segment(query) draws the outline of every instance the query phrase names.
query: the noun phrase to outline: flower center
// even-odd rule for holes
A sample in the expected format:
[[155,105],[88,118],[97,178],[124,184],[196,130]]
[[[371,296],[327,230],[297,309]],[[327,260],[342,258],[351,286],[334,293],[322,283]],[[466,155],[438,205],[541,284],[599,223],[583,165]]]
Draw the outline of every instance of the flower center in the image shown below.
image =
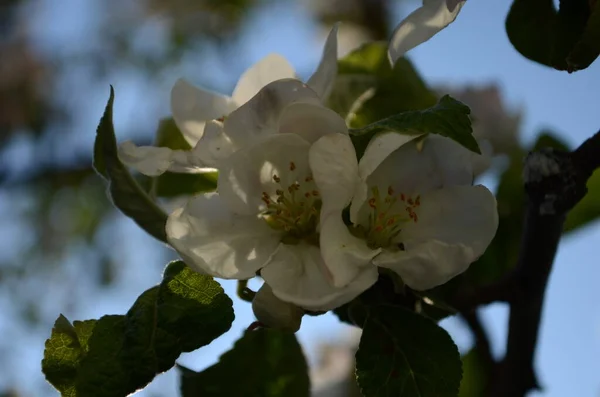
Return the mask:
[[[280,177],[276,173],[272,177],[274,182],[279,186],[276,190],[274,195],[270,195],[266,192],[262,192],[262,201],[266,204],[266,208],[261,215],[273,229],[285,231],[284,242],[296,242],[300,239],[310,238],[316,235],[316,230],[318,222],[321,203],[320,195],[316,188],[312,175],[307,175],[302,178],[295,177],[290,179],[294,181],[288,186],[283,185]],[[289,167],[289,171],[295,175],[296,167],[294,162],[290,162]]]
[[[415,210],[420,206],[420,194],[413,198],[402,193],[396,195],[391,186],[388,186],[386,197],[381,197],[378,187],[372,187],[372,196],[367,203],[371,209],[369,216],[368,224],[365,231],[365,237],[369,247],[374,248],[388,247],[395,243],[401,231],[401,224],[412,221],[418,223],[418,216]],[[400,250],[403,250],[403,243],[396,244]]]

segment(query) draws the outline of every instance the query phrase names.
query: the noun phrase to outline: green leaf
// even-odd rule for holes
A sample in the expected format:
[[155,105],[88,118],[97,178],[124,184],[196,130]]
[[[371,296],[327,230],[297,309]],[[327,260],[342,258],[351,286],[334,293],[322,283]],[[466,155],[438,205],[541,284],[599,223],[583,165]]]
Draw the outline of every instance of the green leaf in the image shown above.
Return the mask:
[[485,390],[488,380],[488,374],[483,370],[484,366],[479,357],[477,351],[473,349],[466,354],[462,356],[463,375],[460,386],[459,397],[485,397]]
[[370,124],[358,129],[351,129],[350,133],[357,139],[357,152],[376,134],[391,131],[406,135],[412,135],[416,136],[431,133],[450,138],[475,153],[481,153],[477,142],[472,133],[471,121],[469,117],[470,111],[469,107],[458,101],[446,95],[434,106],[428,109],[404,112]]
[[167,172],[157,177],[156,183],[156,193],[158,197],[165,197],[169,198],[184,195],[189,195],[201,193],[206,193],[215,191],[217,186],[218,172],[212,172],[201,174],[184,174]]
[[366,321],[356,357],[356,372],[358,383],[364,396],[369,397],[391,396],[398,397],[457,397],[462,374],[460,355],[455,344],[445,330],[429,319],[406,310],[388,306],[381,306],[373,309]]
[[506,20],[506,30],[509,38],[514,47],[525,57],[532,60],[559,70],[566,70],[570,72],[586,68],[600,55],[600,7],[596,0],[593,11],[591,0],[561,0],[558,12],[552,0],[514,0]]
[[510,41],[517,51],[527,58],[539,63],[550,66],[552,55],[552,43],[551,39],[556,17],[556,11],[553,0],[514,0],[505,23],[506,31]]
[[579,70],[587,68],[600,54],[600,2],[596,0],[594,7],[588,20],[585,28],[580,38],[566,59],[569,68],[573,70]]
[[338,73],[335,85],[329,100],[329,105],[349,121],[351,127],[357,128],[398,113],[407,111],[424,109],[433,106],[436,102],[436,96],[426,85],[408,59],[404,58],[399,60],[392,70],[387,54],[387,43],[374,42],[363,45],[338,62]]
[[107,315],[94,322],[92,331],[89,340],[89,350],[79,366],[77,373],[75,396],[93,396],[98,397],[125,396],[147,384],[138,382],[134,379],[130,379],[127,375],[128,369],[120,358],[120,353],[123,345],[126,326],[125,317],[121,315]]
[[206,345],[229,329],[233,320],[232,302],[224,293],[220,285],[209,277],[193,272],[179,260],[168,265],[161,284],[146,291],[139,297],[126,315],[109,315],[97,320],[70,323],[62,315],[57,321],[50,338],[46,343],[42,368],[47,380],[65,396],[96,396],[100,397],[125,396],[143,387],[153,379],[155,375],[171,368],[181,353],[195,350]]
[[60,392],[62,396],[69,397],[76,396],[75,387],[75,381],[77,377],[78,368],[87,351],[88,342],[95,320],[81,322],[77,322],[73,325],[61,314],[56,321],[50,337],[45,344],[45,353],[42,362],[42,370],[45,375],[47,380]]
[[180,367],[182,372],[181,381],[181,391],[183,397],[225,397],[234,396],[257,397],[308,397],[310,393],[310,385],[307,370],[307,364],[301,349],[293,333],[272,329],[260,329],[253,331],[246,331],[243,337],[235,343],[234,348],[223,355],[218,363],[199,373]]
[[165,118],[160,120],[156,135],[156,146],[169,148],[173,150],[191,150],[192,148],[178,128],[173,118]]
[[188,267],[181,261],[176,261],[169,264],[165,270],[158,298],[158,322],[165,330],[178,336],[183,352],[189,352],[208,344],[217,337],[228,331],[234,318],[232,301],[224,292],[221,286],[209,276],[199,274]]
[[115,206],[134,221],[143,229],[151,235],[161,241],[166,242],[166,235],[165,228],[167,216],[161,208],[157,206],[130,174],[126,167],[118,160],[116,138],[112,118],[112,110],[114,99],[114,91],[111,85],[110,96],[105,111],[97,129],[96,139],[94,145],[94,168],[109,181],[109,192]]

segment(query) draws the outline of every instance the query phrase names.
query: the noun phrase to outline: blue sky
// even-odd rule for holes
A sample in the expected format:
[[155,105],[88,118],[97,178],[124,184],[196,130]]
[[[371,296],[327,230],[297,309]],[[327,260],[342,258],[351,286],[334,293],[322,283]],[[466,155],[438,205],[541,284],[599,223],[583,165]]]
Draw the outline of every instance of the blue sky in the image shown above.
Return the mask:
[[[409,56],[428,83],[457,84],[499,82],[511,107],[524,110],[523,140],[529,143],[540,129],[547,128],[557,132],[575,146],[600,128],[599,104],[600,80],[600,61],[588,69],[571,75],[540,66],[525,59],[512,48],[504,31],[504,21],[510,2],[468,1],[455,24],[428,42],[410,52]],[[211,48],[203,48],[202,57],[190,55],[174,70],[151,81],[136,75],[125,65],[109,77],[110,81],[86,81],[83,71],[64,78],[62,85],[64,98],[77,116],[73,130],[67,137],[84,150],[91,149],[94,128],[106,101],[108,83],[113,83],[117,91],[115,122],[118,131],[152,130],[156,122],[156,114],[168,115],[169,90],[176,78],[183,76],[197,83],[207,83],[195,77],[201,67],[203,76],[210,75],[212,88],[226,91],[232,87],[239,74],[258,59],[271,52],[277,52],[287,57],[302,75],[309,75],[319,59],[323,39],[306,8],[293,1],[255,11],[240,35],[238,51],[232,51],[231,60],[211,57]],[[549,285],[536,364],[545,391],[536,395],[551,397],[576,396],[598,396],[600,392],[600,305],[600,290],[596,285],[600,277],[595,245],[600,238],[600,226],[595,224],[562,240]],[[88,318],[108,313],[123,313],[144,289],[159,281],[161,268],[166,261],[156,255],[154,250],[139,254],[139,247],[160,247],[154,240],[146,236],[129,220],[121,219],[118,223],[118,237],[131,239],[132,249],[117,253],[128,267],[121,270],[122,280],[109,290],[97,290],[88,284],[89,299],[69,314],[74,318]],[[108,15],[97,12],[99,2],[90,1],[88,7],[62,8],[76,10],[78,18],[58,16],[51,0],[45,0],[36,18],[35,40],[42,50],[54,49],[59,41],[67,48],[84,44],[77,38],[100,27],[97,22]],[[209,346],[182,358],[182,364],[199,369],[211,364],[238,338],[253,318],[248,304],[236,301],[236,320],[231,331]],[[347,328],[331,315],[306,318],[299,336],[311,361],[318,343],[336,340]],[[46,333],[28,332],[19,334],[31,343],[28,351],[19,351],[18,365],[25,371],[8,381],[26,384],[31,377],[40,380],[39,365]],[[492,305],[485,313],[497,354],[502,354],[508,311],[501,305]],[[176,390],[176,377],[171,373],[159,377],[142,395]],[[443,322],[463,350],[471,344],[469,335],[458,321]],[[66,311],[63,307],[48,305],[47,310],[50,317]],[[390,16],[395,18],[418,3],[407,3]],[[161,29],[160,21],[153,21],[144,31],[154,32]],[[231,297],[235,295],[234,283],[228,282],[223,284]],[[141,36],[137,42],[142,49],[150,46]],[[90,132],[81,135],[74,130]],[[55,23],[64,17],[64,23]]]

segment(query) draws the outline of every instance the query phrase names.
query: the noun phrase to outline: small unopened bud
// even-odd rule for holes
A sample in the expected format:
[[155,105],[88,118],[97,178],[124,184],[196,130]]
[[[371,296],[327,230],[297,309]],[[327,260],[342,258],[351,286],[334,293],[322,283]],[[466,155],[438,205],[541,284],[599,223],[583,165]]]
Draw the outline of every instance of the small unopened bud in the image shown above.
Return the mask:
[[304,312],[302,308],[290,303],[282,301],[274,295],[271,288],[265,283],[256,294],[252,303],[252,308],[257,320],[266,326],[272,328],[292,331],[295,332],[299,329]]

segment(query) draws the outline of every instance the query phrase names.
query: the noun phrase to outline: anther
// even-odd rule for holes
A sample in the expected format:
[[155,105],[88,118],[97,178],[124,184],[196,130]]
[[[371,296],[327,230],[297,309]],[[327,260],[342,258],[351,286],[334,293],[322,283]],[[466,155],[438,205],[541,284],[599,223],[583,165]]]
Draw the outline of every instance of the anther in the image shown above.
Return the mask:
[[375,198],[370,198],[372,199],[369,199],[368,203],[371,208],[376,208],[376,202]]
[[296,168],[296,166],[294,162],[290,162],[289,170],[290,169],[292,171],[294,171]]

